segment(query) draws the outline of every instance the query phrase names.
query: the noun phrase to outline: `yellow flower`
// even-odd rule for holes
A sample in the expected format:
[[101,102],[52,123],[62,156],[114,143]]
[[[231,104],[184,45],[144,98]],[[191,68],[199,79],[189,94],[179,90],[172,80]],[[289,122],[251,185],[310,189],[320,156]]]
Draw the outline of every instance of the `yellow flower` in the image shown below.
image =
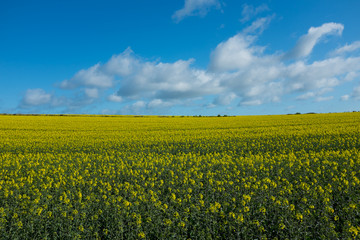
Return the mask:
[[164,219],[164,224],[167,225],[171,225],[172,223],[173,222],[169,219]]
[[138,237],[142,239],[146,237],[144,236],[146,236],[144,232],[140,232],[139,234],[138,232]]
[[279,228],[282,230],[286,228],[284,227],[286,227],[284,223],[280,223],[279,226]]
[[244,212],[249,212],[249,210],[250,210],[248,206],[247,206],[245,207],[244,208]]
[[39,207],[37,210],[37,215],[39,215],[40,217],[42,210],[43,212],[43,208]]
[[239,222],[243,222],[244,220],[243,214],[239,214],[237,218],[237,219]]
[[290,210],[293,211],[295,210],[295,206],[292,204],[290,204]]
[[298,221],[299,220],[302,221],[303,219],[303,215],[299,213],[296,213],[296,217]]
[[139,226],[140,226],[142,222],[141,217],[140,215],[136,220],[136,224]]
[[326,207],[326,210],[330,213],[334,213],[334,209],[330,207]]
[[265,214],[266,212],[266,208],[265,207],[261,207],[260,210],[261,213]]
[[131,203],[125,200],[124,199],[123,203],[125,207],[127,207],[131,205]]
[[22,221],[18,221],[16,224],[18,227],[19,228],[21,229],[23,226],[23,225]]
[[249,201],[250,203],[251,197],[252,196],[247,195],[243,195],[243,197],[244,201],[248,203]]
[[179,224],[180,227],[185,228],[186,225],[185,222],[181,221]]
[[349,230],[349,231],[354,237],[358,235],[359,231],[356,227],[352,226],[351,226]]
[[83,225],[81,225],[80,224],[79,229],[82,233],[84,230],[84,229]]

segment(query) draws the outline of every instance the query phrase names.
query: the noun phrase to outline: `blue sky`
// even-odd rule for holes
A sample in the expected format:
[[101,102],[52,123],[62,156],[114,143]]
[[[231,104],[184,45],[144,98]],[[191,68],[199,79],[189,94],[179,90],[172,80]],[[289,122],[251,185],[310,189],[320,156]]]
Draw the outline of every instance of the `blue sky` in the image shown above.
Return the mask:
[[0,6],[0,113],[40,113],[182,115],[247,115],[319,112],[339,112],[360,110],[360,0],[340,1],[336,0],[300,1],[270,0],[264,1],[214,0],[189,0],[77,1],[60,0],[48,1],[30,1],[2,0]]

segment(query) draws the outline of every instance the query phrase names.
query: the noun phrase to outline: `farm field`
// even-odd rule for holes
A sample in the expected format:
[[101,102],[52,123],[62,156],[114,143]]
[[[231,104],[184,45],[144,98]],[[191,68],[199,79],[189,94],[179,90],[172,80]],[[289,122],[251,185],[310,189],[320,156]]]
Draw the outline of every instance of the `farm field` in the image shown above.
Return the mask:
[[338,113],[273,116],[201,117],[70,116],[0,116],[0,239],[355,239],[360,237],[360,113]]

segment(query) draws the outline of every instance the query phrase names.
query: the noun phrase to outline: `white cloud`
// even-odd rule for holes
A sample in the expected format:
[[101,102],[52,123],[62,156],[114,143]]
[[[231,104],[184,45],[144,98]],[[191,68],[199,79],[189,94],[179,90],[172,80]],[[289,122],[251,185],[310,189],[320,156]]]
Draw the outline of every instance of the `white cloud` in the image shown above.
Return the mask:
[[134,99],[147,98],[170,99],[194,98],[203,96],[207,94],[216,93],[221,90],[216,88],[217,84],[212,75],[203,70],[197,69],[190,67],[194,60],[191,59],[186,61],[180,60],[173,63],[151,62],[141,62],[137,70],[129,77],[123,78],[122,83],[117,95],[127,98]]
[[263,102],[260,100],[251,100],[247,101],[244,101],[239,104],[242,106],[252,106],[261,105]]
[[172,17],[175,22],[179,22],[185,18],[185,17],[192,16],[200,16],[202,17],[206,15],[210,10],[212,7],[220,8],[221,4],[218,0],[185,0],[184,6],[182,9],[178,10],[174,13]]
[[359,75],[359,73],[357,72],[350,72],[346,74],[344,78],[345,81],[351,81],[358,77]]
[[121,76],[121,77],[128,76],[134,72],[134,69],[138,68],[139,62],[139,60],[135,57],[133,52],[129,46],[123,53],[117,55],[113,55],[109,61],[105,64],[104,68],[106,72],[106,73]]
[[164,108],[170,107],[174,105],[174,103],[168,101],[164,101],[161,99],[155,99],[151,101],[147,104],[147,107],[151,109]]
[[258,32],[258,34],[260,34],[267,28],[271,21],[275,16],[276,15],[271,15],[271,16],[260,18],[254,21],[249,27],[245,28],[243,32],[246,33],[250,34]]
[[146,102],[142,101],[137,101],[129,105],[127,105],[120,110],[120,113],[123,114],[139,114],[143,112],[145,107],[146,107]]
[[[211,59],[209,69],[215,72],[218,79],[220,79],[220,85],[227,91],[233,92],[241,98],[240,105],[252,105],[267,102],[274,102],[279,101],[282,95],[297,92],[309,91],[314,93],[306,93],[297,97],[298,100],[302,100],[317,96],[320,101],[326,99],[321,95],[326,92],[331,91],[333,87],[338,86],[345,79],[347,79],[354,75],[345,76],[351,72],[356,72],[360,70],[360,58],[350,58],[336,57],[313,62],[309,64],[301,60],[288,64],[279,56],[275,54],[271,55],[264,54],[264,47],[255,45],[256,37],[250,36],[243,33],[239,33],[218,45],[211,55]],[[340,32],[343,25],[330,23],[331,24],[325,24],[318,28],[310,28],[309,33],[318,37],[322,34],[334,31]]]
[[231,93],[223,94],[222,94],[215,98],[212,106],[221,105],[228,105],[237,97],[235,93],[229,92]]
[[146,106],[146,103],[143,101],[139,101],[135,102],[132,106],[135,108],[142,108]]
[[239,20],[243,23],[244,23],[250,20],[254,17],[263,12],[268,11],[270,10],[266,4],[263,4],[255,8],[254,6],[245,4],[243,6],[242,14],[242,18]]
[[331,100],[335,97],[332,96],[324,97],[319,96],[321,97],[317,97],[316,100],[316,102],[330,101]]
[[317,99],[319,99],[323,98],[322,95],[329,92],[333,91],[333,89],[331,88],[326,87],[324,88],[317,90],[319,91],[313,92],[314,91],[307,92],[297,97],[296,96],[296,100],[306,100],[311,98],[318,97]]
[[211,70],[220,72],[223,71],[227,71],[243,69],[254,63],[257,59],[255,55],[260,49],[250,47],[255,39],[254,37],[248,36],[242,34],[238,34],[219,44],[216,48],[211,54],[210,67]]
[[[102,90],[111,88],[116,83],[120,84],[119,90],[114,94],[107,97],[107,100],[113,102],[127,102],[133,100],[137,100],[141,102],[152,102],[146,107],[151,108],[157,107],[169,107],[179,100],[182,99],[186,100],[200,98],[206,95],[221,93],[221,88],[218,81],[213,73],[210,73],[205,70],[195,68],[191,66],[194,61],[193,59],[185,60],[181,60],[171,63],[167,63],[156,61],[152,62],[144,60],[137,56],[128,48],[123,53],[113,56],[103,65],[99,63],[85,70],[80,71],[72,78],[68,81],[63,81],[60,85],[61,88],[80,92],[78,96],[73,99],[70,98],[62,103],[70,108],[93,103],[93,100],[100,97]],[[133,105],[128,111],[139,109],[139,105]]]
[[73,89],[79,87],[86,87],[107,88],[113,86],[113,78],[110,74],[105,73],[100,64],[99,63],[87,69],[83,69],[76,73],[74,77],[69,80],[64,80],[64,81],[60,83],[60,87],[64,89]]
[[50,103],[52,99],[52,94],[47,93],[42,89],[28,89],[25,94],[22,100],[22,106],[26,107],[27,106],[34,106],[45,105]]
[[[22,104],[28,106],[36,106],[49,104],[49,106],[64,107],[71,110],[85,107],[99,101],[121,102],[121,113],[135,113],[154,112],[158,109],[165,110],[174,106],[197,104],[198,100],[210,102],[202,102],[203,107],[228,106],[235,101],[240,106],[249,106],[258,105],[270,102],[279,102],[283,96],[294,95],[296,100],[330,101],[333,97],[323,96],[345,82],[355,79],[360,74],[360,57],[340,55],[329,57],[316,61],[305,60],[301,58],[288,61],[282,56],[294,54],[294,49],[287,54],[267,54],[264,47],[256,43],[258,36],[274,17],[270,17],[257,19],[245,30],[219,43],[211,53],[208,69],[194,67],[194,59],[178,60],[174,62],[148,61],[138,56],[129,48],[120,54],[114,55],[104,64],[99,63],[87,69],[80,70],[69,80],[63,81],[59,86],[69,91],[75,96],[65,97],[56,97],[40,89],[29,90],[24,96]],[[319,27],[312,27],[298,42],[296,56],[308,56],[314,46],[323,36],[331,34],[341,34],[344,25],[336,23],[326,23]],[[356,99],[360,99],[360,87],[356,87],[349,96]],[[117,87],[117,92],[109,96],[103,96],[106,91]]]
[[347,43],[346,45],[340,48],[339,48],[332,52],[333,55],[339,55],[344,54],[349,52],[353,52],[359,49],[360,49],[360,41],[356,41],[349,45]]
[[306,64],[305,62],[301,61],[296,62],[287,66],[287,69],[285,73],[286,78],[288,78],[286,85],[288,91],[319,89],[320,88],[333,87],[338,85],[342,82],[340,80],[342,75],[347,74],[347,73],[360,70],[360,58],[347,58],[338,57],[334,58],[331,58],[320,61],[316,61],[310,64]]
[[350,97],[349,95],[344,95],[342,96],[341,96],[340,100],[343,101],[348,101]]
[[86,88],[85,91],[86,96],[90,98],[97,98],[99,97],[99,93],[98,89],[94,88]]
[[108,100],[112,102],[122,102],[123,100],[123,98],[122,97],[115,94],[111,94],[113,95],[108,96]]
[[345,27],[341,24],[337,23],[326,23],[319,27],[312,27],[309,29],[307,34],[302,36],[299,40],[295,46],[286,56],[286,58],[300,58],[307,57],[312,51],[314,47],[323,36],[330,35],[341,35],[344,28]]
[[306,100],[310,98],[314,97],[317,95],[313,92],[308,92],[306,93],[301,95],[295,98],[298,100]]

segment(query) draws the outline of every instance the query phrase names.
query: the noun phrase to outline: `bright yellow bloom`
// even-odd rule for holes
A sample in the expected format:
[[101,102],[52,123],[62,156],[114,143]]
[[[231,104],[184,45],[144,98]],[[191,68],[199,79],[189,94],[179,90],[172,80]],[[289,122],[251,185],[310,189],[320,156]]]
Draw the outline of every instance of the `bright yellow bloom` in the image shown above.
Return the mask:
[[138,237],[142,239],[146,237],[145,233],[144,232],[140,232],[139,234],[138,232]]

